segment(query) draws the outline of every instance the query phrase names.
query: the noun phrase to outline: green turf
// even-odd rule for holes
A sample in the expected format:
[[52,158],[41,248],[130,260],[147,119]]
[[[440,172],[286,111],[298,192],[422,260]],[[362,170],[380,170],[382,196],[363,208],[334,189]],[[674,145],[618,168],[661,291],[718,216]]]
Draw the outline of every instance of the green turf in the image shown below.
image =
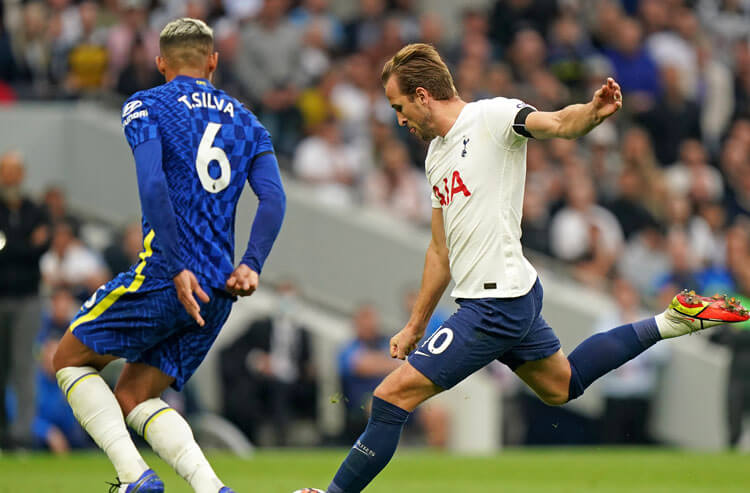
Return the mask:
[[[570,492],[720,492],[750,492],[750,456],[730,453],[700,454],[660,449],[610,449],[574,448],[570,449],[534,449],[510,450],[493,457],[471,458],[409,450],[400,453],[366,491],[374,493],[413,492],[541,492],[545,493]],[[263,451],[247,461],[224,455],[212,455],[211,460],[220,476],[239,493],[289,493],[298,488],[309,486],[325,488],[346,450],[307,450],[303,451]],[[0,493],[80,493],[108,492],[104,481],[114,478],[113,470],[102,453],[86,453],[62,458],[33,454],[0,456]],[[168,493],[190,493],[190,488],[156,457],[147,455],[147,460],[165,481]]]

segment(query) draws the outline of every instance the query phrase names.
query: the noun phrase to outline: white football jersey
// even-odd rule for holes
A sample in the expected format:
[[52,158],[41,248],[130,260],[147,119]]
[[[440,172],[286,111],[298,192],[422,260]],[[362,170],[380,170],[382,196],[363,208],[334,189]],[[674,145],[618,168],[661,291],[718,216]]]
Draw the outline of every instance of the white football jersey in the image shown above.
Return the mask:
[[432,201],[433,208],[442,208],[452,278],[456,285],[451,295],[456,298],[517,297],[525,294],[532,288],[538,273],[523,255],[521,244],[521,219],[526,170],[526,139],[512,128],[516,114],[527,105],[519,100],[499,97],[467,103],[445,137],[436,137],[430,144],[425,164],[427,178],[433,190]]

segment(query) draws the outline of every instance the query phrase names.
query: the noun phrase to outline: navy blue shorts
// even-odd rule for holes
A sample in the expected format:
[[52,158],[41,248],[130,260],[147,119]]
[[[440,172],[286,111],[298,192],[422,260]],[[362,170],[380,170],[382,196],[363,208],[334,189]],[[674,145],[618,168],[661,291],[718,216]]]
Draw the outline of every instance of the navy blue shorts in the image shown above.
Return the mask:
[[416,349],[408,357],[409,363],[437,385],[445,389],[451,388],[470,375],[494,360],[498,360],[514,370],[525,362],[543,359],[557,352],[561,346],[557,336],[541,315],[543,288],[538,279],[528,294],[515,298],[456,299],[460,308],[432,334],[423,338]]
[[173,387],[179,391],[202,362],[229,315],[234,298],[226,292],[215,290],[209,293],[211,300],[207,303],[198,301],[205,324],[202,328],[190,317],[177,297],[175,288],[171,280],[147,279],[131,271],[120,274],[96,292],[82,307],[71,323],[70,329],[77,338],[96,353],[114,355],[124,358],[129,362],[141,362],[155,367],[175,378]]

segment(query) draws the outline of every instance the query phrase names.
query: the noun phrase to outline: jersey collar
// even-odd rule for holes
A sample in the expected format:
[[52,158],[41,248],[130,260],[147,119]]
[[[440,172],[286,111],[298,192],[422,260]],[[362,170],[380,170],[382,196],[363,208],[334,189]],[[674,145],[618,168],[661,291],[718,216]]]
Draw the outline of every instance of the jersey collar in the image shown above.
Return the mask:
[[196,78],[185,75],[178,75],[172,79],[172,81],[185,82],[191,82],[206,86],[213,87],[210,81],[206,79],[202,78]]

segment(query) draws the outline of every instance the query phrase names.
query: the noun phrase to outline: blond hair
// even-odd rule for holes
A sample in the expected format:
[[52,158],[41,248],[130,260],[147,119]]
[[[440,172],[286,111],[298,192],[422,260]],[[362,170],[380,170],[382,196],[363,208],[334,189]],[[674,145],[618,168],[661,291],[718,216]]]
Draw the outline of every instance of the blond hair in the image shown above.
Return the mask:
[[190,18],[180,18],[167,24],[160,33],[160,49],[162,56],[178,66],[198,66],[204,63],[205,58],[213,52],[214,37],[212,29],[202,20]]
[[411,100],[414,96],[418,87],[424,87],[432,97],[438,100],[446,100],[457,96],[457,94],[450,71],[435,48],[431,45],[423,43],[414,43],[401,48],[384,66],[380,77],[384,86],[391,76],[395,76],[401,93],[405,94]]

